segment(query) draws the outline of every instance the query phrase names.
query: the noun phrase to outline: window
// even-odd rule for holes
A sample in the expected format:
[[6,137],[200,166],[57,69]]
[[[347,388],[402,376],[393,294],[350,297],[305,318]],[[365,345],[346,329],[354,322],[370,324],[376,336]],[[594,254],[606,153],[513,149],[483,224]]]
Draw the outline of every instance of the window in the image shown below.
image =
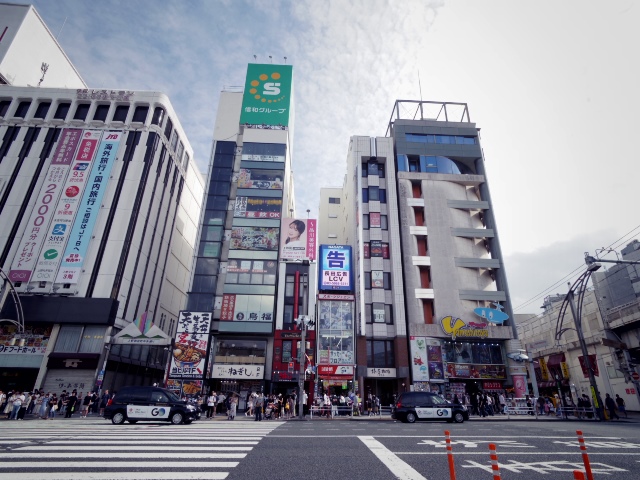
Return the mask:
[[18,106],[15,113],[14,112],[14,117],[23,118],[25,118],[29,109],[31,102],[29,101],[21,101]]
[[78,347],[80,343],[83,327],[75,325],[62,325],[60,329],[54,350],[56,352],[70,352],[75,353],[78,351]]
[[197,258],[196,265],[195,274],[212,275],[217,275],[218,271],[218,266],[219,262],[217,259],[203,258]]
[[184,145],[182,141],[179,141],[177,150],[176,155],[178,162],[181,162],[184,151]]
[[128,105],[117,105],[116,108],[113,118],[113,121],[118,122],[125,122],[128,113],[129,107]]
[[164,135],[167,139],[168,140],[171,136],[173,129],[173,124],[170,118],[167,121],[166,127],[165,128]]
[[164,109],[160,107],[156,107],[154,111],[154,112],[151,123],[155,125],[161,126],[164,118],[165,113]]
[[178,140],[178,136],[176,132],[174,131],[171,138],[170,145],[171,150],[175,152],[177,147]]
[[364,287],[366,290],[370,290],[372,287],[372,276],[371,272],[364,272]]
[[206,208],[211,209],[221,210],[226,209],[228,202],[228,196],[219,196],[209,195],[207,199]]
[[107,116],[110,108],[110,105],[106,104],[108,105],[97,105],[93,118],[94,121],[102,121],[102,122],[106,121]]
[[43,119],[45,118],[51,105],[51,102],[40,102],[38,106],[34,115],[34,118],[38,118]]
[[65,120],[66,118],[71,104],[67,102],[63,102],[65,103],[60,103],[57,108],[54,117],[54,119]]
[[377,176],[379,171],[378,164],[376,161],[369,161],[367,167],[367,171],[368,175]]
[[372,368],[395,368],[395,358],[393,341],[387,340],[367,340],[366,351],[367,349],[367,367]]
[[373,322],[376,323],[385,323],[385,305],[381,303],[374,303],[372,304],[372,308]]
[[329,197],[329,204],[340,204],[340,198],[334,197]]
[[412,172],[419,172],[419,161],[416,159],[409,159],[409,171]]
[[387,202],[386,189],[379,189],[379,201],[384,204],[388,203]]
[[369,225],[369,214],[363,214],[362,218],[363,228],[364,230],[368,230],[370,228]]
[[145,123],[148,114],[149,108],[148,106],[137,106],[135,109],[134,114],[131,122]]
[[192,292],[199,293],[214,293],[216,289],[216,285],[217,277],[215,276],[195,275],[193,284],[192,288]]
[[364,203],[368,203],[369,201],[369,189],[367,188],[363,188],[362,191],[362,202]]
[[275,285],[276,279],[277,262],[273,260],[256,260],[230,259],[226,266],[227,276],[224,283],[228,284]]
[[381,178],[385,178],[385,168],[384,164],[380,163],[378,165],[378,176]]
[[391,280],[391,273],[387,272],[384,272],[383,275],[383,279],[384,289],[386,290],[390,290],[392,289]]
[[285,363],[292,361],[292,341],[290,340],[283,340],[282,345],[282,362]]
[[[243,160],[263,160],[265,159],[260,157],[284,157],[286,154],[286,144],[258,143],[254,143],[248,142],[243,144],[242,153]],[[249,157],[251,158],[244,158]]]
[[203,225],[224,225],[226,218],[226,209],[224,210],[206,210],[203,220]]
[[8,110],[11,103],[11,101],[9,100],[3,100],[1,101],[0,102],[0,117],[4,117],[6,114]]
[[85,326],[84,329],[78,353],[99,353],[103,350],[105,331],[105,326]]
[[90,108],[90,104],[78,104],[75,111],[73,119],[76,120],[85,121],[87,117]]
[[215,258],[219,258],[221,253],[221,242],[204,242],[204,241],[200,243],[199,248],[198,255],[201,257]]
[[380,218],[380,226],[382,230],[388,230],[388,216],[386,215],[381,215]]
[[[197,293],[189,294],[188,298],[187,307],[188,310],[197,311],[213,311],[213,296],[211,292],[206,293]],[[167,332],[172,336],[174,332],[175,323],[173,319],[170,322],[169,328]]]
[[369,193],[369,197],[370,201],[379,201],[380,199],[380,190],[378,186],[370,186],[369,188],[368,186]]

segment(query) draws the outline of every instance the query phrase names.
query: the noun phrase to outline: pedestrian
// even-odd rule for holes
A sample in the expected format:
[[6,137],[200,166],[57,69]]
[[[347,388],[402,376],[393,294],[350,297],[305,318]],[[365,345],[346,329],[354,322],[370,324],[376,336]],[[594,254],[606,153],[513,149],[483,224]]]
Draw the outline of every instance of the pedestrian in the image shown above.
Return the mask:
[[544,410],[545,400],[544,396],[540,395],[537,399],[536,403],[539,416],[544,414]]
[[4,409],[6,405],[7,396],[6,395],[1,389],[0,391],[0,411],[1,413]]
[[207,402],[206,400],[207,407],[206,418],[209,419],[215,418],[215,412],[216,400],[217,396],[215,391],[211,391],[207,397]]
[[618,410],[620,413],[624,413],[626,419],[629,416],[627,415],[625,401],[617,394],[616,395],[615,402],[616,402]]
[[91,396],[91,404],[90,413],[97,414],[98,414],[98,410],[100,402],[100,398],[97,393],[98,392],[94,391]]
[[71,417],[75,410],[78,402],[77,390],[73,390],[67,401],[65,417],[63,418],[71,418]]
[[55,418],[56,412],[58,408],[58,399],[55,393],[50,397],[49,402],[49,411],[48,418],[52,420]]
[[48,413],[49,408],[48,404],[50,396],[50,392],[45,394],[42,390],[42,394],[41,398],[42,398],[38,415],[41,418],[47,418],[46,416]]
[[81,414],[81,418],[86,418],[88,414],[89,410],[91,406],[91,400],[92,396],[88,391],[86,395],[83,399],[82,402]]
[[504,394],[501,392],[498,397],[498,401],[500,406],[500,413],[505,415],[506,401]]
[[102,394],[100,398],[99,411],[99,416],[104,416],[104,410],[106,407],[110,398],[109,390],[107,388]]
[[229,411],[229,420],[234,420],[236,415],[238,403],[238,397],[234,392],[231,397],[229,403],[230,406]]
[[605,402],[605,406],[609,412],[609,416],[612,421],[614,416],[618,420],[621,418],[615,413],[616,407],[616,403],[613,398],[610,397],[609,393],[606,394]]
[[18,412],[17,419],[19,420],[23,420],[29,406],[32,400],[32,392],[25,392],[24,395],[25,395],[25,399],[23,402],[21,407]]
[[18,420],[18,413],[21,408],[23,403],[24,403],[26,396],[22,393],[17,393],[14,397],[14,399],[12,403],[12,408],[9,419]]
[[262,412],[264,401],[264,397],[262,393],[259,393],[255,399],[254,407],[255,411],[255,421],[262,421]]

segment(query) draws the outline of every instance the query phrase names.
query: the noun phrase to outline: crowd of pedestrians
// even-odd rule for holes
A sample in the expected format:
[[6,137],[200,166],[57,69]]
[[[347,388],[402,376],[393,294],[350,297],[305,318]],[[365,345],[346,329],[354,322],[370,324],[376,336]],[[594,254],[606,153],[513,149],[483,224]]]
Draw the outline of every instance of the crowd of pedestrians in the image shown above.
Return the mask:
[[37,390],[30,392],[10,391],[6,393],[0,390],[0,415],[5,414],[5,419],[14,420],[23,420],[27,415],[37,419],[52,420],[58,415],[69,418],[76,414],[81,418],[86,418],[90,415],[104,415],[104,409],[112,396],[107,389],[100,395],[96,392],[80,392],[73,390],[68,393],[65,389],[59,394]]

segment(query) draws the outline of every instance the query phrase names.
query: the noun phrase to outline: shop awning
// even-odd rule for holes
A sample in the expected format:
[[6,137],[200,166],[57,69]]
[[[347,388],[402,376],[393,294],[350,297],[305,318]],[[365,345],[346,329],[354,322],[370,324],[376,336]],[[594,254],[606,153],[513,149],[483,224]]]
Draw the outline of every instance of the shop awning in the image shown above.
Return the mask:
[[558,354],[554,354],[550,355],[547,361],[547,367],[559,367],[562,362],[565,362],[565,353],[556,353]]

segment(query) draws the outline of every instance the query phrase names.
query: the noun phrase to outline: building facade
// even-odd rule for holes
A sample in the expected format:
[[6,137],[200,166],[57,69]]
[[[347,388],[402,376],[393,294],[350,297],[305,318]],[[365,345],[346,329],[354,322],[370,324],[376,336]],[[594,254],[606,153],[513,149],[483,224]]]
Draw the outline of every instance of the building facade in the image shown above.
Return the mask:
[[[19,294],[24,315],[25,331],[15,346],[16,331],[4,323],[0,324],[0,390],[41,388],[55,393],[72,387],[84,392],[100,387],[116,389],[125,384],[162,382],[168,349],[141,341],[127,345],[112,344],[113,336],[135,321],[161,329],[158,337],[174,335],[178,313],[186,302],[205,181],[195,167],[192,150],[168,98],[163,93],[114,90],[64,89],[2,86],[0,90],[0,221],[0,265]],[[7,300],[1,318],[15,318],[15,303]]]
[[[202,378],[204,390],[234,392],[240,396],[240,408],[244,408],[249,393],[257,391],[287,393],[296,389],[300,371],[299,354],[303,348],[312,364],[315,350],[315,336],[313,330],[308,333],[305,344],[301,346],[301,333],[294,321],[302,316],[315,317],[315,254],[316,222],[312,219],[296,216],[292,169],[293,95],[293,71],[291,66],[249,64],[244,90],[226,90],[221,93],[214,131],[212,155],[208,175],[204,209],[201,220],[195,271],[187,303],[187,311],[213,312],[206,373]],[[180,375],[169,373],[170,380],[181,381]],[[307,378],[307,388],[311,390],[311,379]]]

